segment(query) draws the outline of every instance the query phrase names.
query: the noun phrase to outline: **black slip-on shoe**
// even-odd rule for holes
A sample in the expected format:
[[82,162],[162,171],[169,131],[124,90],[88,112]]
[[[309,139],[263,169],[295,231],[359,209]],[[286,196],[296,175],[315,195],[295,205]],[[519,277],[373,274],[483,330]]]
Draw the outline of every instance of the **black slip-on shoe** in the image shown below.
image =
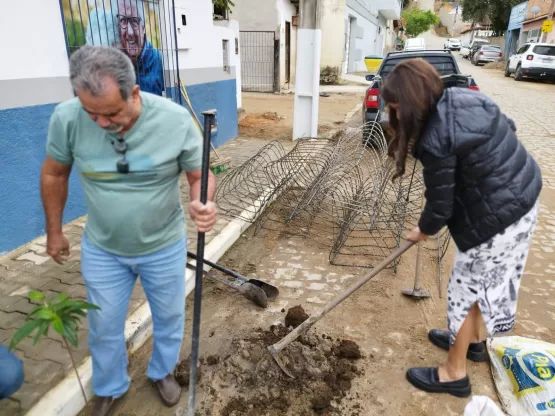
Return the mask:
[[[438,329],[434,329],[429,332],[428,337],[431,342],[436,346],[446,351],[449,351],[450,343],[449,344],[450,336],[449,331],[440,330]],[[487,350],[485,342],[479,342],[470,344],[467,354],[468,359],[474,362],[485,362],[487,359]]]
[[433,393],[447,393],[460,398],[465,398],[471,396],[471,388],[470,381],[468,377],[452,382],[439,382],[438,368],[412,368],[407,371],[406,378],[415,387],[426,392]]

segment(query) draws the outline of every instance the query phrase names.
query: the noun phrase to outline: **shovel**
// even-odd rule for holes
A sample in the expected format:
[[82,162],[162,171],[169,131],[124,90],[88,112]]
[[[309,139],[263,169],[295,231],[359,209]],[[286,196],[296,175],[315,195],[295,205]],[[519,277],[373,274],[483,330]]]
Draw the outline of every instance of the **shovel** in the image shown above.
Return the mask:
[[[259,287],[247,281],[241,281],[239,280],[231,281],[216,275],[210,273],[204,270],[203,274],[237,291],[243,295],[243,296],[262,308],[267,308],[268,302],[268,298],[265,292]],[[187,262],[187,268],[195,271],[196,267]]]
[[389,265],[403,254],[414,245],[414,242],[407,241],[391,254],[371,271],[369,272],[356,283],[329,303],[323,308],[310,317],[276,344],[268,347],[269,352],[283,372],[291,378],[296,378],[286,367],[279,356],[279,353],[302,334],[312,327],[312,326],[356,291],[372,279]]
[[[239,274],[220,265],[211,262],[205,259],[204,263],[210,267],[215,269],[225,274],[234,278],[237,282],[237,284],[243,284],[248,283],[257,287],[261,289],[265,294],[268,300],[273,300],[279,296],[279,290],[274,286],[262,281],[255,279],[249,279]],[[198,259],[196,255],[190,252],[187,252],[188,257],[190,257],[195,260]],[[223,284],[229,285],[229,281]]]

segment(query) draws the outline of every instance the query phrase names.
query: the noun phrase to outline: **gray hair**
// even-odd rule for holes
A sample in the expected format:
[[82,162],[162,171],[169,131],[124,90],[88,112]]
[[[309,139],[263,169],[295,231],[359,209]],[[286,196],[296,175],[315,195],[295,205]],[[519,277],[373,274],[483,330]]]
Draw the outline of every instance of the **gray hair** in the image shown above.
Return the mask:
[[137,11],[138,15],[142,20],[142,24],[145,25],[145,10],[146,4],[145,6],[144,0],[111,0],[111,10],[114,16],[118,14],[122,14],[119,5],[120,3],[125,6],[130,5],[135,7]]
[[115,48],[106,46],[96,46],[84,45],[70,57],[70,80],[72,85],[75,90],[84,90],[95,96],[103,95],[106,78],[110,78],[117,82],[121,95],[124,100],[128,100],[136,83],[136,76],[133,64],[129,57],[123,52]]

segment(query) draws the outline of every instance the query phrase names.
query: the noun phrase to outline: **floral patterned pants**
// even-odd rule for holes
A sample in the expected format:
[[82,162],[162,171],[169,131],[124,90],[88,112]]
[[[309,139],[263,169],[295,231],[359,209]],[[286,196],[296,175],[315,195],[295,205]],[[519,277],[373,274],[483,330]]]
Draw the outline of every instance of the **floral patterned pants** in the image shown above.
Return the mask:
[[513,330],[517,307],[517,297],[539,211],[539,202],[536,202],[535,207],[514,224],[488,241],[465,252],[457,251],[453,268],[448,287],[448,328],[450,332],[450,340],[451,346],[455,341],[456,337],[469,311],[474,304],[478,304],[490,337]]

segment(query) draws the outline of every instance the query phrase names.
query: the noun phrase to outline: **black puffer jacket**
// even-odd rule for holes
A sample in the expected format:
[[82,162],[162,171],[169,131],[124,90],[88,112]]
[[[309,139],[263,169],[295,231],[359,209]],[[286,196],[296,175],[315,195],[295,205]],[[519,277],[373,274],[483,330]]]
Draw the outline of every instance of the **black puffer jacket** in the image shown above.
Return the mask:
[[461,88],[448,88],[437,105],[437,110],[431,117],[425,131],[415,147],[415,155],[423,164],[426,189],[426,205],[419,222],[420,231],[428,235],[434,235],[447,225],[459,249],[466,251],[487,241],[517,221],[533,208],[542,187],[541,169],[517,138],[515,123],[504,115],[493,101],[481,93]]

